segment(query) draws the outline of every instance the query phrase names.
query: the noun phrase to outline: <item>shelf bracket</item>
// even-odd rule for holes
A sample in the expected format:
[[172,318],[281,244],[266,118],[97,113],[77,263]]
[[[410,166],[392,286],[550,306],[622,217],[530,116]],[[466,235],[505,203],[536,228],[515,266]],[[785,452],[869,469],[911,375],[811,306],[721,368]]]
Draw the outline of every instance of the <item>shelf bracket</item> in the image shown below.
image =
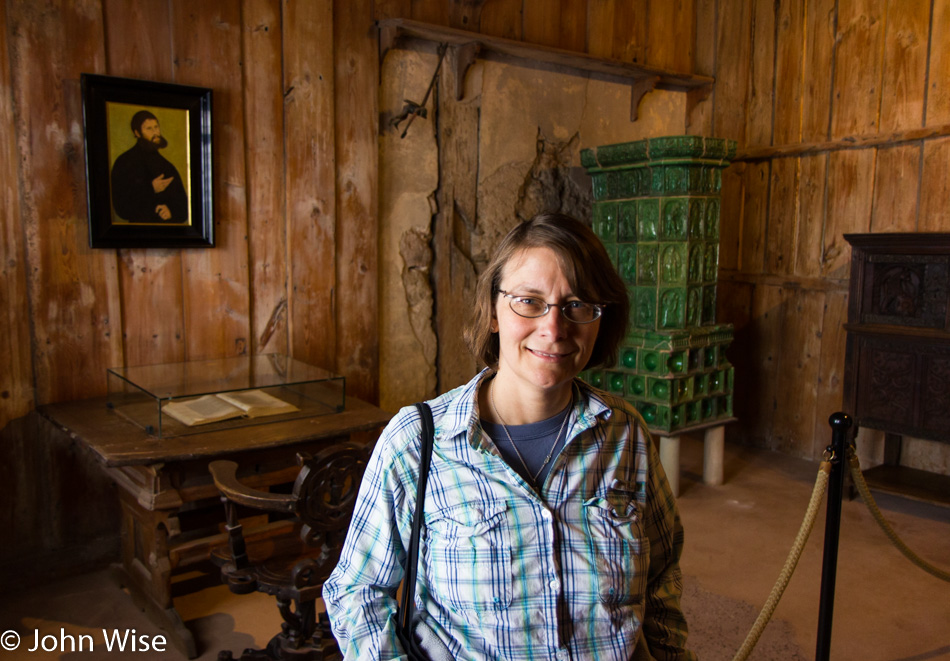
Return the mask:
[[475,62],[482,49],[482,44],[476,41],[472,41],[464,44],[451,47],[455,52],[454,58],[456,70],[456,100],[461,101],[464,95],[465,79],[467,75],[468,71]]
[[660,80],[659,76],[649,76],[633,80],[630,85],[631,89],[631,113],[630,117],[632,122],[636,122],[638,118],[639,106],[642,99],[646,94],[653,91],[656,87]]

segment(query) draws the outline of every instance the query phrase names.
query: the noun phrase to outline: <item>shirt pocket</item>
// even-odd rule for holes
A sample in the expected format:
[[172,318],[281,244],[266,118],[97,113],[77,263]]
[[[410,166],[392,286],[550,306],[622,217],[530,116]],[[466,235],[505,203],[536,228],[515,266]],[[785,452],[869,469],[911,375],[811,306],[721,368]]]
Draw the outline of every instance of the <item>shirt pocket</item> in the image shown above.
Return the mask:
[[467,610],[503,610],[510,605],[512,598],[512,551],[506,502],[465,503],[436,511],[426,523],[427,529],[425,564],[430,590],[442,606],[458,611]]
[[594,498],[584,503],[584,520],[596,573],[599,597],[602,602],[609,605],[627,605],[641,602],[644,596],[648,568],[649,544],[643,533],[643,527],[636,502],[629,498],[611,493],[612,498]]

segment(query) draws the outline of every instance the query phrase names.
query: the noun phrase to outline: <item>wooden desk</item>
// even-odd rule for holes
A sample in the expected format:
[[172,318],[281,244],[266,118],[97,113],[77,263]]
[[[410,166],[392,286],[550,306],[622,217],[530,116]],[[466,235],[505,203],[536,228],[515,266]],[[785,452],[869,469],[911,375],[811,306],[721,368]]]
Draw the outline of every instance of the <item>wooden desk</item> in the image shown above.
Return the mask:
[[[92,453],[119,488],[122,522],[121,575],[136,600],[155,622],[168,632],[170,640],[191,659],[198,655],[194,639],[173,606],[171,583],[174,571],[208,560],[210,548],[226,540],[217,528],[223,521],[223,510],[207,467],[211,460],[226,458],[238,462],[240,479],[258,489],[294,481],[297,473],[296,453],[313,451],[347,439],[375,442],[376,432],[388,422],[391,414],[355,398],[348,396],[344,412],[303,419],[249,425],[240,428],[158,439],[109,409],[104,398],[40,406],[38,412],[69,435],[83,449]],[[268,524],[271,535],[279,531],[284,522]]]

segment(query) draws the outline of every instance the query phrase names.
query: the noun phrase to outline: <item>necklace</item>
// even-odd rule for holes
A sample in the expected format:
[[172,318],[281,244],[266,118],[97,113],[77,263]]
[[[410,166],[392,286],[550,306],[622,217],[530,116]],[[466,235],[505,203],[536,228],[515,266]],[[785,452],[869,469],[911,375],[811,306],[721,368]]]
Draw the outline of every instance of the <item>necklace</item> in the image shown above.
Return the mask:
[[[510,443],[522,465],[525,469],[527,475],[531,477],[532,482],[536,483],[539,476],[544,470],[550,460],[562,434],[565,428],[567,419],[570,415],[570,404],[564,415],[557,435],[554,440],[548,453],[538,471],[532,476],[531,472],[528,466],[512,438],[506,424],[498,412],[494,399],[494,381],[492,380],[489,389],[490,402],[495,415],[501,424]],[[572,393],[571,402],[573,402],[573,386]]]

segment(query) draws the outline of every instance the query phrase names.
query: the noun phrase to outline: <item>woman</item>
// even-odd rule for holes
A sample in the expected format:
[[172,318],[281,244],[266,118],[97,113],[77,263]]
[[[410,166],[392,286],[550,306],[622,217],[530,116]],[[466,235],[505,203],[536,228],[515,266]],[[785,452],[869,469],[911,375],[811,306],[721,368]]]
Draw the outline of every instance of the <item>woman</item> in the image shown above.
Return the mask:
[[[475,315],[466,337],[473,352],[489,366],[465,385],[431,401],[436,435],[424,505],[425,520],[416,595],[417,608],[426,616],[418,629],[432,659],[695,659],[685,648],[687,627],[680,608],[682,530],[674,500],[642,419],[630,405],[575,378],[583,368],[614,363],[627,324],[627,292],[597,237],[582,222],[553,213],[520,224],[507,235],[477,285]],[[401,410],[384,431],[369,462],[340,562],[324,587],[324,597],[335,635],[347,659],[390,659],[402,654],[395,637],[396,591],[402,578],[416,496],[421,424],[414,406]]]

